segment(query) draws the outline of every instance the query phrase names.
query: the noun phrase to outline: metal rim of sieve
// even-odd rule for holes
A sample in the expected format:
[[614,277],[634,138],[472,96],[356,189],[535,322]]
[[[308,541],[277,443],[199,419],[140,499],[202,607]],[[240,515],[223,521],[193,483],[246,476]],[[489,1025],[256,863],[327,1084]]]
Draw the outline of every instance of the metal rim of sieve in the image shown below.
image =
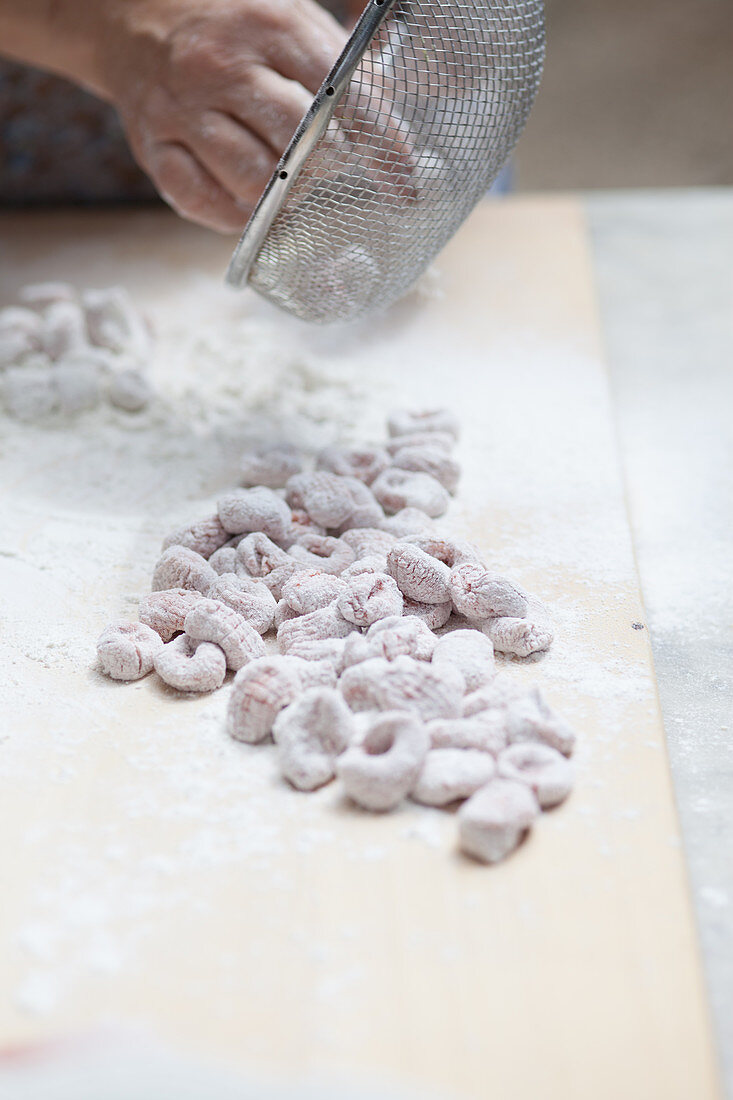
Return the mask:
[[339,58],[325,79],[284,154],[280,160],[254,210],[235,249],[226,274],[226,280],[231,286],[241,289],[247,285],[251,269],[272,225],[287,199],[289,192],[311,153],[325,132],[339,102],[377,32],[398,0],[370,0]]

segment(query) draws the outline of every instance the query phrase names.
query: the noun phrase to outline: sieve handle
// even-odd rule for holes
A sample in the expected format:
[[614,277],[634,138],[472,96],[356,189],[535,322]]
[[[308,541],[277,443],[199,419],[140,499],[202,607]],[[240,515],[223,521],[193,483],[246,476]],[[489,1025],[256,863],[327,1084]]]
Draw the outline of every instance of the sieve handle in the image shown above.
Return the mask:
[[237,289],[246,286],[251,268],[273,223],[301,169],[327,128],[337,105],[347,88],[356,69],[397,0],[370,0],[338,60],[324,81],[276,168],[247,224],[233,255],[226,276],[226,281]]

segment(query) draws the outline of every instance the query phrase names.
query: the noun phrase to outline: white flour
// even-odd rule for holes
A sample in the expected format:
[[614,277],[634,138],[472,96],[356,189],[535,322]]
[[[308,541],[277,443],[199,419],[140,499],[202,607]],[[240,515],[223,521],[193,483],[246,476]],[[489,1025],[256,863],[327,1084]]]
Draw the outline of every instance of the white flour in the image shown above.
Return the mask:
[[[426,349],[413,378],[405,377],[405,347],[398,321],[380,337],[364,328],[347,337],[316,332],[305,341],[302,329],[256,316],[238,316],[242,307],[209,279],[190,286],[184,309],[155,316],[161,340],[155,379],[159,397],[135,422],[104,408],[64,425],[37,427],[1,422],[0,596],[11,626],[0,637],[0,709],[14,716],[0,745],[0,767],[14,820],[24,820],[16,799],[31,800],[51,777],[60,805],[21,834],[32,874],[27,893],[13,901],[8,918],[27,964],[18,972],[14,999],[22,1011],[54,1015],[82,991],[93,992],[134,967],[157,942],[159,926],[182,910],[215,914],[219,871],[247,874],[256,889],[295,896],[299,882],[286,856],[294,846],[305,863],[332,848],[365,865],[381,861],[394,844],[416,845],[443,858],[453,843],[453,822],[414,805],[401,812],[397,838],[384,821],[341,830],[331,788],[305,798],[280,786],[271,750],[244,748],[226,738],[223,718],[228,692],[179,707],[165,691],[144,684],[117,690],[92,671],[94,639],[111,614],[130,617],[146,589],[161,539],[169,529],[208,509],[221,488],[235,483],[238,456],[250,444],[278,437],[311,449],[376,433],[386,411],[417,386],[426,404],[451,403],[465,423],[463,504],[452,507],[450,528],[468,534],[476,491],[489,497],[496,525],[471,532],[498,565],[549,598],[559,637],[546,659],[511,669],[520,678],[540,680],[571,722],[580,726],[592,712],[604,734],[579,746],[579,791],[572,801],[602,851],[613,856],[597,799],[605,755],[622,752],[629,705],[654,707],[653,686],[633,634],[614,653],[594,640],[604,631],[603,613],[626,605],[634,563],[619,506],[613,442],[598,435],[597,407],[607,399],[583,353],[550,352],[522,340],[487,349],[485,373],[473,376],[471,392],[446,392],[453,360],[464,355],[459,340]],[[327,998],[360,985],[346,942],[363,928],[345,929],[319,993]],[[98,833],[91,842],[88,815],[73,794],[98,767],[89,798]],[[589,607],[588,592],[605,591],[606,608]],[[113,777],[109,813],[95,806]],[[560,814],[549,827],[562,832],[566,822]],[[226,970],[212,947],[213,970]],[[618,811],[642,812],[632,803]]]

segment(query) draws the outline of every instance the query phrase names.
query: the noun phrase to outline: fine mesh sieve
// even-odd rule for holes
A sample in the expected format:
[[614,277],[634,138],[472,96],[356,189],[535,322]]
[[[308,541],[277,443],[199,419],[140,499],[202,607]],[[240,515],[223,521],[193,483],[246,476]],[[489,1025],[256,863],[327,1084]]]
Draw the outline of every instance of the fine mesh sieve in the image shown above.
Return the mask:
[[271,179],[232,258],[227,278],[236,287],[248,284],[271,301],[304,320],[321,323],[354,319],[389,305],[403,295],[430,264],[490,186],[515,145],[531,107],[540,78],[544,52],[543,0],[371,0],[334,69],[328,76]]

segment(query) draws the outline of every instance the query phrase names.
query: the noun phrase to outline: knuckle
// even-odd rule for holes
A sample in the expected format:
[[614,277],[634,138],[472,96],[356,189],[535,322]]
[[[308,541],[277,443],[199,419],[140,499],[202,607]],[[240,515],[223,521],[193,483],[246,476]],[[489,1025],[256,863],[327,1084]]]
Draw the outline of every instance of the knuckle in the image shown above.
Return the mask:
[[197,24],[181,29],[174,35],[170,49],[170,64],[172,72],[184,74],[188,77],[204,77],[219,66],[222,54],[223,44],[218,33]]

